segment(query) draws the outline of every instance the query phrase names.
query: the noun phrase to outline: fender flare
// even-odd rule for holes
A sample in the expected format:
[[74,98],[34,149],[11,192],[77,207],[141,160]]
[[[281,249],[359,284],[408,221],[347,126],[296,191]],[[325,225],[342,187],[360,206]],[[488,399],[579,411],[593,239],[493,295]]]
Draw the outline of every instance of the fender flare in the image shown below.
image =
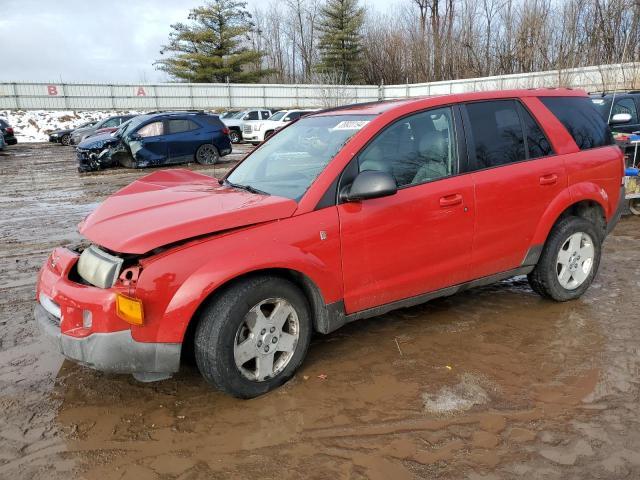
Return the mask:
[[583,201],[592,201],[600,206],[605,214],[605,219],[609,220],[611,213],[609,198],[604,190],[596,184],[589,182],[583,182],[566,188],[554,198],[545,211],[540,220],[531,242],[533,246],[545,244],[549,233],[557,221],[567,209]]
[[[272,258],[284,259],[276,262],[270,261],[256,262],[256,256],[238,257],[226,256],[227,260],[234,259],[221,265],[217,257],[206,262],[191,274],[187,278],[174,293],[164,313],[161,330],[169,328],[171,332],[163,331],[162,336],[184,339],[188,327],[194,316],[210,297],[222,287],[237,279],[253,274],[278,271],[293,273],[299,281],[305,294],[309,299],[310,307],[315,318],[314,322],[325,313],[328,297],[323,288],[322,278],[327,284],[327,275],[331,275],[331,269],[318,258],[290,245],[274,245],[268,252],[274,254]],[[331,282],[340,282],[338,277]]]

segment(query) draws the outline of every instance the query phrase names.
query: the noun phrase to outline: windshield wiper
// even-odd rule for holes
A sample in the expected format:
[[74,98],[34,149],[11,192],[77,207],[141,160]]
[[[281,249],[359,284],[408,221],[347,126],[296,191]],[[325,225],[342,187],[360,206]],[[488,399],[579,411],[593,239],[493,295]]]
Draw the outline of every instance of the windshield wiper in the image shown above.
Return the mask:
[[258,189],[250,185],[235,184],[225,179],[224,183],[234,188],[242,189],[251,193],[265,195],[270,195],[269,193]]

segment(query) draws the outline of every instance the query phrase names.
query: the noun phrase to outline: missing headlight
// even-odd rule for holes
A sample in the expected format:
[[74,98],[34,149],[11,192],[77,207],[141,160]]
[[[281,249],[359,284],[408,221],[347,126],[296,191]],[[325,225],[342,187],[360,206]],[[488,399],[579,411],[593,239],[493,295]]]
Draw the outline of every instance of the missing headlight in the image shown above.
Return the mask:
[[86,249],[81,254],[77,264],[77,270],[80,277],[91,285],[102,288],[111,288],[117,279],[121,271],[124,259],[112,255],[102,250],[93,244]]

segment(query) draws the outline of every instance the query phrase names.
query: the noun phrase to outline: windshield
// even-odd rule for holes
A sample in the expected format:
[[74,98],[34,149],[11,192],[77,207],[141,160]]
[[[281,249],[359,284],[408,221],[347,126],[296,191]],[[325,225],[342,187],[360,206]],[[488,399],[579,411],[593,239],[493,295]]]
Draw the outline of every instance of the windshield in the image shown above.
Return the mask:
[[281,112],[278,112],[269,117],[268,120],[274,121],[278,121],[282,119],[285,115],[288,112],[284,111],[279,111]]
[[238,111],[228,111],[221,114],[219,118],[231,118],[238,114]]
[[117,131],[112,134],[112,135],[117,137],[122,138],[126,132],[131,131],[133,127],[135,127],[139,125],[149,117],[146,115],[141,115],[132,118],[121,124]]
[[305,117],[281,131],[244,160],[226,179],[230,183],[252,188],[270,194],[298,200],[302,197],[312,183],[347,141],[374,117],[371,115],[337,115],[329,116]]

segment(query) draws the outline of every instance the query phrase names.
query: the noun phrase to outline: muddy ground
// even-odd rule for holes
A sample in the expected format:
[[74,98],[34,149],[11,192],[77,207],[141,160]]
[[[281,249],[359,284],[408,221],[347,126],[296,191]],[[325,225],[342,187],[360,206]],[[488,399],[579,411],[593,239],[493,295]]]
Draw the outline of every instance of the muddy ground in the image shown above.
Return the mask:
[[[63,361],[37,333],[31,314],[36,272],[53,246],[76,240],[75,225],[108,194],[147,172],[120,169],[79,176],[75,171],[72,149],[53,145],[18,145],[0,158],[0,479],[54,479],[58,478],[121,479],[297,478],[410,479],[414,478],[531,479],[640,478],[640,218],[624,218],[607,242],[597,281],[581,300],[560,305],[540,299],[521,278],[349,325],[332,335],[316,337],[301,371],[283,388],[257,399],[242,402],[213,391],[190,366],[171,380],[143,385],[126,376],[106,375]],[[242,156],[241,152],[217,168],[187,167],[218,175]]]

